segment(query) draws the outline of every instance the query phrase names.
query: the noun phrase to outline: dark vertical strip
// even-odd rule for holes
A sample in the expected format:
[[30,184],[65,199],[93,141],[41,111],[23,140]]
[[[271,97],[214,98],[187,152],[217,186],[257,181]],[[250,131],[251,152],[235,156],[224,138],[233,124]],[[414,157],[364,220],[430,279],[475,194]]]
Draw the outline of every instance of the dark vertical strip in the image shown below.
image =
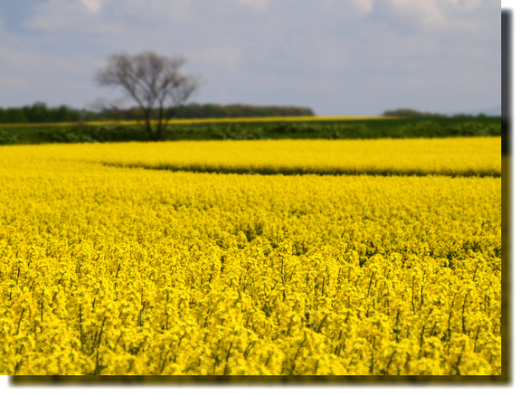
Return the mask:
[[518,189],[518,120],[520,115],[519,100],[520,90],[518,77],[520,64],[519,57],[519,12],[520,0],[505,0],[503,4],[501,21],[502,39],[502,130],[502,274],[502,310],[501,314],[502,366],[502,375],[503,379],[500,390],[513,390],[519,386],[515,376],[518,369],[517,353],[518,349],[518,308],[517,304],[518,290],[518,253],[519,249],[518,236],[518,201],[519,196]]
[[[520,1],[516,0],[516,46],[516,100],[515,104],[516,114],[516,216],[515,238],[516,244],[516,302],[518,305],[519,288],[518,254],[520,251],[520,247],[518,237],[518,230],[520,223],[518,213],[518,205],[520,200],[518,193],[518,131],[520,111],[520,87],[518,77],[520,74],[520,67],[519,69],[520,61],[520,32],[519,27],[520,23]],[[515,361],[516,367],[516,371],[518,371],[518,356],[519,352],[518,337],[519,327],[518,318],[518,314],[516,314],[516,354],[517,356]],[[518,379],[516,379],[516,393],[520,392],[520,384]],[[517,306],[516,310],[518,310],[518,306]]]

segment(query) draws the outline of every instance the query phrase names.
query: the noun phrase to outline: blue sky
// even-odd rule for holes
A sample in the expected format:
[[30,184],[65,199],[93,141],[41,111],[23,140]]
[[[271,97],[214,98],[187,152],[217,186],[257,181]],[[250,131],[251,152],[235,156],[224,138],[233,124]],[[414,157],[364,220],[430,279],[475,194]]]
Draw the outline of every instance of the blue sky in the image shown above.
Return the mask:
[[271,105],[292,105],[310,107],[319,115],[377,115],[388,109],[404,107],[426,111],[450,113],[481,110],[500,105],[500,0],[169,0],[25,0],[0,2],[0,107],[19,106],[42,101],[52,106],[64,104],[77,108],[86,107],[98,98],[118,98],[118,92],[96,87],[93,78],[94,73],[112,53],[136,53],[147,49],[164,55],[181,54],[188,59],[184,73],[201,75],[205,83],[191,101],[203,103]]

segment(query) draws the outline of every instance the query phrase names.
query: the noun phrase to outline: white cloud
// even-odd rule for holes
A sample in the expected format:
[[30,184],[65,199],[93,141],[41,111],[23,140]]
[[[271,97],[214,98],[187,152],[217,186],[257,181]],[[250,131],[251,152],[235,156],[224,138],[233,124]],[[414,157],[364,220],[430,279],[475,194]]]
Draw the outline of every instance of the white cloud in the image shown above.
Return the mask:
[[365,15],[372,11],[374,4],[374,0],[346,0],[350,3],[364,15]]
[[496,11],[496,17],[499,22],[500,4],[500,0],[389,0],[385,0],[381,3],[387,12],[387,17],[391,20],[400,20],[403,25],[414,26],[420,29],[428,31],[447,32],[451,33],[460,31],[489,34],[488,26],[482,26],[484,22],[490,22],[489,12]]
[[500,0],[450,0],[446,0],[447,2],[452,4],[456,6],[460,9],[465,11],[469,11],[477,8],[481,6],[482,2],[486,2],[492,4],[498,4],[500,7]]
[[117,27],[115,23],[109,24],[103,24],[100,16],[101,6],[111,0],[77,0],[73,1],[67,0],[49,0],[45,3],[40,3],[33,6],[31,16],[23,22],[22,26],[30,30],[40,30],[49,32],[66,30],[77,31],[85,31],[103,33],[116,31]]
[[187,24],[196,20],[195,16],[189,9],[192,0],[149,0],[145,1],[139,0],[48,0],[44,3],[40,3],[33,6],[31,16],[23,23],[24,27],[32,30],[55,31],[62,31],[66,30],[99,33],[117,32],[122,28],[131,30],[134,26],[129,18],[145,21],[160,22],[172,22]]
[[326,9],[330,9],[334,5],[344,4],[348,6],[349,12],[353,12],[356,17],[360,17],[364,16],[368,14],[373,10],[374,6],[374,0],[325,0],[324,3]]
[[80,1],[91,13],[95,13],[99,12],[102,6],[103,2],[102,0],[80,0]]
[[443,15],[439,7],[439,0],[423,0],[419,1],[413,0],[386,0],[397,16],[408,19],[411,21],[416,21],[423,24],[434,25],[438,25],[443,22]]

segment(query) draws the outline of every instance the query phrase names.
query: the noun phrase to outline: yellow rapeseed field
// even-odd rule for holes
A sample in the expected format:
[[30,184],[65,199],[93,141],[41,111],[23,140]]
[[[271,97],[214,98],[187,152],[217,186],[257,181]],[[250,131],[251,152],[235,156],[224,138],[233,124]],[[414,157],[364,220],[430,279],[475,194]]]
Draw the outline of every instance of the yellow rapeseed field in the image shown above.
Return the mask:
[[[0,147],[0,374],[62,374],[202,374],[471,375],[501,375],[501,196],[500,159],[496,159],[496,138],[451,140],[375,141],[297,141],[60,145]],[[219,174],[161,171],[152,168],[255,172],[271,169],[296,169],[301,175]],[[389,176],[333,176],[314,173],[359,173],[378,166],[378,159]],[[395,174],[420,173],[426,176],[391,176],[393,167]]]
[[433,174],[455,176],[462,175],[501,176],[501,137],[473,137],[468,138],[419,139],[341,140],[211,141],[188,141],[153,143],[136,142],[112,144],[58,144],[46,146],[44,150],[38,146],[22,146],[4,150],[4,155],[9,155],[15,163],[19,155],[30,155],[33,159],[40,157],[71,161],[86,161],[120,166],[205,172],[236,173],[291,174],[400,175],[420,175]]

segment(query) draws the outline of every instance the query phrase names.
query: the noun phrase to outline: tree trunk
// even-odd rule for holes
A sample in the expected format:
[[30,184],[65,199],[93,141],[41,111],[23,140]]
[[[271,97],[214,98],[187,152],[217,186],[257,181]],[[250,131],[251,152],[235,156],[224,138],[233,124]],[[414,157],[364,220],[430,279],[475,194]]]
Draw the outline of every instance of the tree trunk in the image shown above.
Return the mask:
[[158,124],[157,127],[157,141],[163,141],[163,124],[164,110],[162,104],[162,102],[159,108]]
[[148,114],[146,115],[145,116],[145,120],[146,126],[148,133],[150,142],[154,140],[154,136],[153,129],[152,127],[150,118]]

